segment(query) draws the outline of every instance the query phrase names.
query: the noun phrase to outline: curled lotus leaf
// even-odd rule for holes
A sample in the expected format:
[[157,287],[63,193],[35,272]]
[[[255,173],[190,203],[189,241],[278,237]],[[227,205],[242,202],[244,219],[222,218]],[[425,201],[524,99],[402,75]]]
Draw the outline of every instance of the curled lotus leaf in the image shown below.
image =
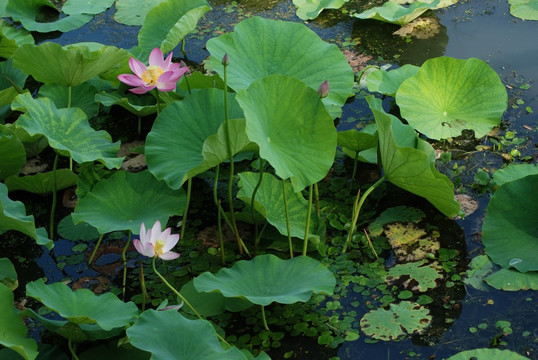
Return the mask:
[[293,3],[297,8],[296,14],[300,19],[305,20],[315,19],[324,9],[338,9],[344,5],[344,4],[350,0],[293,0]]
[[364,315],[360,322],[361,328],[365,334],[375,339],[386,341],[395,340],[403,336],[416,334],[421,332],[430,325],[432,318],[427,308],[423,307],[418,304],[407,301],[403,301],[398,304],[391,303],[389,309],[380,308],[369,312]]
[[434,1],[426,2],[415,1],[408,6],[403,6],[396,3],[397,2],[389,1],[385,2],[382,6],[372,8],[358,14],[352,15],[360,19],[373,19],[381,21],[400,25],[404,25],[414,20],[428,10],[436,8],[439,4],[441,0],[432,0]]

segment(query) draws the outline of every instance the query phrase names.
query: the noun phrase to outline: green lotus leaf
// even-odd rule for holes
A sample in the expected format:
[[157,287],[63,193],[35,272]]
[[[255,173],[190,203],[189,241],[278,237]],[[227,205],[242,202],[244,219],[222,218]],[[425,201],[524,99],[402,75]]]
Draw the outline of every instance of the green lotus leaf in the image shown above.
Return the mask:
[[11,176],[6,179],[4,183],[9,189],[9,191],[14,191],[21,190],[36,194],[47,194],[51,193],[55,190],[61,190],[76,185],[77,181],[77,175],[69,169],[58,169],[56,172],[56,187],[53,186],[53,172],[41,173],[21,177],[15,176]]
[[80,360],[110,359],[119,360],[150,360],[151,354],[133,347],[128,344],[120,345],[116,339],[116,341],[112,340],[112,341],[93,347],[83,351],[77,355]]
[[297,8],[296,14],[300,19],[305,20],[315,19],[324,9],[339,9],[342,5],[350,0],[293,0],[293,3]]
[[495,187],[499,187],[506,183],[520,179],[529,175],[534,175],[538,174],[538,166],[530,164],[510,164],[506,167],[501,169],[496,170],[493,174],[492,181]]
[[[149,170],[159,179],[163,180],[173,189],[178,189],[189,178],[207,170],[200,167],[204,161],[203,150],[205,140],[211,135],[216,134],[224,120],[224,92],[217,89],[204,89],[186,97],[183,101],[170,104],[157,117],[151,131],[147,136],[145,152]],[[228,114],[230,118],[243,118],[243,112],[236,101],[234,94],[228,94]]]
[[7,127],[1,124],[0,125],[0,180],[3,180],[10,176],[19,174],[20,170],[26,162],[26,153],[23,145],[15,134]]
[[498,360],[529,360],[528,358],[520,355],[512,351],[508,350],[504,350],[488,348],[482,348],[480,349],[466,350],[450,357],[446,360],[468,360],[473,358],[473,357],[477,360],[489,360],[493,359]]
[[29,135],[27,131],[15,123],[12,123],[4,125],[8,128],[16,135],[23,145],[25,149],[27,159],[34,157],[37,155],[48,146],[48,142],[45,136],[37,134],[33,136]]
[[171,51],[189,34],[194,31],[200,18],[211,9],[206,0],[167,0],[152,8],[147,15],[141,28],[138,35],[139,46],[148,50],[152,50],[158,46],[165,54]]
[[246,356],[234,346],[224,351],[219,343],[215,330],[209,321],[203,320],[189,320],[174,310],[164,311],[147,310],[141,314],[137,322],[126,331],[129,342],[135,347],[151,353],[151,360],[167,360],[171,359],[194,360],[246,360]]
[[329,94],[323,101],[332,117],[335,118],[341,115],[341,108],[352,92],[354,80],[353,71],[337,45],[325,43],[317,35],[303,24],[265,19],[258,17],[253,17],[239,23],[235,28],[234,32],[210,39],[206,46],[211,55],[208,64],[223,78],[223,70],[222,59],[225,53],[229,55],[230,63],[227,67],[227,75],[228,85],[237,92],[247,89],[253,82],[274,74],[286,75],[297,78],[316,91],[321,84],[327,80],[330,87]]
[[0,258],[0,283],[4,285],[13,291],[18,287],[18,283],[16,270],[11,262],[8,258]]
[[53,11],[57,11],[57,8],[48,0],[11,0],[7,2],[6,10],[6,14],[14,20],[20,22],[26,30],[45,33],[55,31],[67,32],[78,28],[92,20],[93,16],[88,14],[77,14],[65,17],[62,17],[55,21],[51,22],[45,22],[37,20],[41,15],[42,8],[49,8]]
[[511,291],[530,290],[538,290],[538,272],[534,271],[530,271],[525,273],[510,269],[502,269],[485,278],[485,281],[491,286],[499,290]]
[[402,276],[406,276],[418,283],[417,286],[418,291],[424,292],[437,286],[436,280],[441,279],[442,275],[440,270],[431,264],[426,264],[426,260],[421,260],[421,261],[398,264],[390,269],[387,274],[387,281],[392,281],[401,277]]
[[513,267],[522,272],[538,270],[538,259],[535,254],[538,247],[538,223],[535,216],[538,212],[538,202],[535,194],[538,187],[538,175],[530,175],[507,183],[497,189],[488,205],[485,219],[482,228],[482,241],[485,246],[487,255],[496,263],[505,268]]
[[87,0],[83,1],[77,0],[67,0],[62,6],[62,12],[69,15],[85,14],[96,15],[103,12],[112,6],[115,0]]
[[484,282],[484,280],[488,275],[492,273],[492,270],[496,265],[491,261],[487,255],[478,255],[472,259],[468,266],[469,268],[466,272],[466,277],[463,281],[464,283],[473,287],[478,290],[485,291],[489,290],[487,286]]
[[[94,99],[97,92],[96,88],[86,82],[76,86],[71,89],[71,107],[77,107],[84,111],[88,119],[94,118],[98,111],[98,105]],[[57,108],[68,108],[68,93],[69,89],[67,87],[60,85],[42,85],[39,90],[39,98],[45,97],[51,99]]]
[[226,124],[229,128],[231,147],[232,152],[234,155],[242,151],[250,150],[255,151],[257,150],[257,146],[249,140],[246,134],[246,119],[229,119],[227,125],[225,121],[219,128],[216,134],[211,135],[205,140],[202,151],[204,160],[202,164],[197,169],[197,173],[214,167],[221,163],[229,160],[227,148],[226,131]]
[[133,302],[124,303],[115,295],[109,292],[101,295],[96,295],[88,289],[71,290],[68,286],[60,282],[46,285],[42,278],[26,284],[26,291],[27,295],[39,301],[49,308],[67,320],[50,320],[36,313],[30,309],[24,310],[23,315],[29,316],[43,323],[48,329],[76,342],[106,338],[114,336],[123,331],[124,327],[135,320],[138,314],[138,309]]
[[0,0],[0,14],[2,17],[5,16],[5,11],[8,0]]
[[47,238],[46,231],[44,233],[42,228],[36,229],[33,216],[27,216],[25,207],[23,203],[19,201],[12,201],[8,196],[8,190],[7,186],[0,182],[0,234],[1,234],[8,230],[16,230],[35,239],[37,244],[46,246],[50,250],[53,246],[52,241]]
[[[227,311],[236,312],[244,310],[252,306],[252,302],[239,298],[230,298],[224,297],[220,292],[198,292],[194,286],[194,282],[191,280],[181,288],[180,293],[192,304],[196,304],[195,307],[196,311],[203,316],[213,316],[221,314]],[[186,306],[181,309],[193,315],[194,315],[190,309]]]
[[[8,59],[8,60],[0,62],[0,106],[10,105],[13,100],[19,93],[24,86],[28,76],[18,69],[12,66],[12,59]],[[1,50],[1,43],[0,48]],[[16,86],[12,85],[15,84]]]
[[403,301],[398,304],[391,303],[388,310],[381,308],[366,313],[360,321],[361,328],[365,334],[375,339],[386,341],[396,340],[401,337],[408,335],[416,334],[421,332],[428,327],[432,319],[427,308],[423,307],[418,304],[407,301]]
[[[266,172],[263,176],[262,182],[256,194],[254,207],[271,225],[275,226],[282,235],[287,235],[287,229],[282,188],[282,182],[270,174]],[[286,189],[289,217],[290,231],[290,235],[297,238],[304,239],[308,206],[308,202],[300,192],[295,193],[292,188],[288,185]],[[259,174],[250,172],[248,173],[239,173],[239,190],[237,197],[250,206],[252,195],[259,178]],[[320,225],[316,216],[311,217],[309,238],[313,239],[314,242],[319,242],[321,234],[316,231]]]
[[159,4],[167,0],[116,0],[115,6],[116,8],[116,12],[114,15],[114,20],[118,22],[126,25],[130,25],[139,26],[143,25],[145,19],[150,10]]
[[[100,74],[119,66],[121,61],[126,61],[127,57],[127,51],[111,46],[100,45],[100,49],[92,51],[88,46],[78,44],[67,47],[51,42],[46,42],[37,46],[33,45],[22,45],[13,55],[14,66],[19,68],[26,73],[31,75],[38,81],[48,84],[54,84],[71,87],[78,85]],[[40,59],[40,61],[34,61],[34,59]]]
[[191,91],[195,91],[195,89],[215,88],[220,89],[224,89],[224,83],[222,79],[218,75],[214,73],[210,74],[205,74],[198,71],[193,71],[188,78],[188,86],[186,81],[179,82],[179,87],[187,94],[190,86]]
[[441,0],[435,0],[431,2],[425,2],[415,1],[408,6],[403,6],[391,1],[387,1],[381,6],[370,9],[358,14],[354,14],[353,16],[361,19],[373,19],[381,21],[400,25],[404,25],[414,20],[428,10],[437,8]]
[[0,345],[13,350],[25,359],[30,360],[36,359],[38,354],[36,341],[32,338],[27,338],[27,329],[21,315],[15,311],[14,305],[14,296],[12,291],[2,283],[0,283],[0,312],[2,315],[0,318]]
[[[28,31],[23,28],[17,28],[12,26],[5,19],[0,19],[0,57],[7,59],[11,58],[12,54],[21,46],[25,44],[33,44],[34,40],[32,36]],[[1,79],[2,81],[5,79]]]
[[360,161],[370,163],[377,163],[377,146],[378,142],[377,127],[375,124],[369,124],[359,131],[354,129],[343,131],[339,131],[337,134],[337,144],[342,147],[342,151],[349,156]]
[[500,119],[507,106],[507,92],[499,77],[491,67],[483,61],[475,58],[460,60],[447,57],[441,57],[428,60],[423,64],[417,74],[404,81],[397,90],[396,101],[400,108],[401,114],[416,130],[433,139],[442,139],[459,136],[464,129],[470,129],[474,131],[477,139],[483,136],[500,124]]
[[84,241],[97,239],[100,235],[96,228],[87,223],[83,222],[76,225],[73,222],[71,214],[63,218],[58,225],[57,231],[59,235],[63,238],[73,241],[77,241],[82,240]]
[[226,297],[238,297],[246,299],[255,304],[265,306],[275,302],[285,304],[291,304],[299,301],[304,302],[308,301],[314,292],[332,295],[336,283],[334,275],[324,266],[316,260],[305,256],[299,256],[287,260],[283,260],[271,254],[257,256],[251,260],[242,260],[237,262],[230,268],[222,268],[214,275],[206,271],[194,279],[194,284],[197,290],[201,292],[219,291]]
[[[368,101],[377,123],[379,136],[379,144],[383,167],[386,179],[401,188],[425,198],[444,214],[450,217],[457,215],[460,206],[454,197],[454,186],[448,178],[436,170],[430,146],[427,152],[420,149],[426,146],[425,141],[418,139],[416,135],[408,136],[410,127],[402,124],[397,118],[384,112],[380,100],[370,97]],[[408,144],[411,140],[417,144],[413,147]]]
[[509,0],[510,8],[510,13],[514,16],[522,19],[529,20],[538,20],[538,2],[531,0]]
[[368,74],[367,81],[367,87],[370,92],[376,92],[394,97],[398,89],[403,81],[416,74],[420,68],[416,66],[408,64],[406,64],[401,67],[390,71],[386,71],[382,69],[375,70]]
[[147,171],[136,173],[118,172],[108,178],[99,181],[86,196],[80,199],[72,217],[75,224],[82,222],[88,223],[96,228],[100,234],[120,230],[129,230],[135,234],[139,233],[141,223],[145,223],[146,227],[151,226],[158,220],[165,225],[170,216],[182,214],[186,201],[183,189],[177,190],[172,190],[163,182],[157,180]]
[[73,159],[79,163],[98,160],[109,168],[119,168],[124,158],[118,158],[117,153],[119,149],[120,142],[112,143],[110,135],[104,130],[96,131],[91,127],[84,112],[77,108],[57,109],[53,102],[48,98],[33,99],[29,92],[16,97],[12,104],[12,109],[25,112],[17,121],[17,125],[23,128],[31,135],[40,134],[46,136],[50,146],[59,151],[68,152]]
[[277,175],[283,179],[290,179],[295,191],[301,191],[307,186],[323,179],[331,168],[335,155],[337,135],[332,119],[327,112],[316,91],[308,87],[301,81],[291,77],[282,75],[273,75],[253,82],[249,88],[238,93],[236,98],[245,113],[247,136],[260,147],[260,156],[268,161],[274,168]]
[[95,101],[99,102],[105,106],[119,105],[120,106],[136,116],[142,117],[154,114],[157,112],[157,106],[155,100],[155,98],[147,96],[142,96],[131,93],[125,94],[121,94],[116,92],[110,93],[103,92],[95,95]]

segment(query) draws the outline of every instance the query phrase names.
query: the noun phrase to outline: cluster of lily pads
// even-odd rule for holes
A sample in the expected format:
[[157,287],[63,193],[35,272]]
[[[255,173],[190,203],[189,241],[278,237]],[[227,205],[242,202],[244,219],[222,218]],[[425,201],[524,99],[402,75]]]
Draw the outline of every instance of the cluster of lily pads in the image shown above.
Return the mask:
[[[18,277],[9,258],[0,258],[0,340],[2,358],[61,358],[67,355],[29,338],[23,318],[30,318],[66,340],[72,358],[120,357],[147,359],[269,359],[265,352],[250,353],[227,342],[225,330],[204,318],[227,312],[238,312],[257,305],[265,330],[270,331],[265,311],[272,303],[289,304],[309,301],[314,293],[332,296],[338,281],[322,260],[327,254],[325,220],[333,221],[320,205],[316,185],[330,174],[338,149],[354,160],[354,174],[359,163],[378,164],[382,174],[373,185],[350,183],[357,193],[344,226],[340,252],[356,251],[358,241],[367,240],[374,253],[377,246],[356,232],[365,202],[385,181],[428,200],[441,214],[452,218],[460,213],[452,182],[435,168],[435,150],[423,137],[436,140],[459,136],[463,130],[473,130],[479,138],[498,125],[507,103],[507,93],[497,74],[480,59],[459,60],[445,57],[428,60],[420,67],[406,66],[390,71],[378,69],[363,74],[369,91],[392,97],[406,123],[385,110],[382,100],[371,95],[366,97],[375,122],[363,128],[337,133],[333,121],[342,115],[342,106],[354,94],[355,74],[337,46],[324,42],[303,24],[252,17],[239,23],[232,32],[207,41],[206,72],[187,71],[187,66],[162,57],[184,42],[209,7],[205,0],[161,0],[145,8],[127,0],[116,0],[116,20],[139,26],[138,46],[128,50],[96,43],[79,43],[62,46],[49,41],[36,45],[30,32],[70,31],[113,5],[113,0],[68,1],[62,6],[64,16],[53,22],[34,21],[44,8],[57,9],[49,0],[0,0],[0,11],[8,17],[1,22],[1,70],[0,181],[0,233],[15,229],[51,250],[58,232],[71,234],[72,240],[96,238],[117,231],[124,232],[122,297],[126,297],[127,255],[133,234],[138,235],[133,244],[142,256],[151,258],[152,269],[177,303],[169,306],[166,298],[154,309],[145,309],[110,292],[98,296],[87,289],[71,290],[68,285],[35,280],[26,284],[26,295],[50,310],[53,315],[27,308],[20,311],[12,306]],[[385,274],[388,281],[411,275],[418,283],[401,302],[369,311],[359,322],[364,334],[380,340],[392,340],[424,331],[432,320],[426,305],[406,300],[437,286],[442,270],[436,261],[438,247],[427,246],[420,254],[414,254]],[[205,204],[216,212],[219,245],[213,255],[223,263],[217,273],[203,272],[179,290],[156,268],[156,260],[177,261],[177,253],[171,251],[177,242],[185,241],[194,177],[211,182],[213,199]],[[485,249],[494,262],[533,277],[538,268],[530,250],[537,239],[528,239],[528,247],[510,249],[496,237],[521,224],[521,216],[505,217],[506,204],[519,194],[514,188],[536,189],[535,166],[517,167],[518,179],[496,180],[499,186],[484,226]],[[95,130],[90,122],[111,107],[120,107],[139,121],[146,116],[156,117],[143,146],[132,150],[145,155],[147,170],[132,173],[117,154],[120,147],[105,130]],[[26,213],[24,204],[7,196],[14,191],[52,195],[48,232]],[[389,209],[367,228],[372,236],[384,232],[387,238],[399,230],[398,222],[409,223],[417,213]],[[76,185],[78,203],[72,213],[56,225],[57,191]],[[31,175],[20,174],[28,158],[47,152],[53,154],[52,167]],[[261,238],[271,228],[284,240],[283,252],[273,252]],[[181,216],[181,238],[160,227]],[[219,195],[220,167],[227,169],[226,196]],[[228,224],[237,245],[225,245],[222,228]],[[238,229],[239,220],[250,225],[254,234],[245,238]],[[409,241],[414,250],[427,240],[420,234]],[[250,162],[236,175],[234,163],[246,159]],[[139,288],[145,300],[147,291],[142,274]],[[535,226],[530,216],[523,219],[525,229]],[[235,213],[236,199],[244,203],[241,212]],[[391,236],[402,249],[402,236]],[[529,207],[536,206],[531,197],[525,197]]]

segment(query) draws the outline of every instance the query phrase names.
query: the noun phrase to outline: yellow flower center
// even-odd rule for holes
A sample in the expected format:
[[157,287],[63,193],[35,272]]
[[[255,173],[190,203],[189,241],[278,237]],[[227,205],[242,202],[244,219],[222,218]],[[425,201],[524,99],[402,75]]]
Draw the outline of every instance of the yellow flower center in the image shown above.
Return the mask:
[[160,240],[157,240],[154,246],[154,251],[156,256],[160,256],[163,255],[163,248],[165,244],[165,242],[159,239]]
[[151,85],[155,85],[158,79],[163,72],[164,72],[162,68],[158,66],[152,65],[151,65],[147,67],[148,68],[144,72],[141,77],[144,82],[149,86]]

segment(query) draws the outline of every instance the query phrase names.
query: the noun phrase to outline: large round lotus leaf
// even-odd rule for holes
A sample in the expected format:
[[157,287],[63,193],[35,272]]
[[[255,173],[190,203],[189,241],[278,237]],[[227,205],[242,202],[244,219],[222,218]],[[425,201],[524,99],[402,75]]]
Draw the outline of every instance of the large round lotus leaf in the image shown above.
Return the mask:
[[418,304],[407,301],[403,301],[399,304],[391,303],[388,310],[381,308],[366,313],[360,321],[361,328],[365,334],[375,339],[386,341],[394,340],[406,335],[411,335],[421,332],[430,325],[432,319],[427,308],[423,307]]
[[353,129],[344,131],[339,131],[337,134],[337,144],[342,147],[343,152],[354,159],[357,157],[357,160],[370,163],[377,163],[377,147],[378,141],[377,128],[376,124],[370,124],[359,131],[357,129]]
[[[71,107],[77,107],[84,111],[88,119],[92,119],[98,112],[99,106],[95,100],[95,96],[97,92],[96,88],[87,82],[86,82],[71,88]],[[58,108],[68,108],[68,93],[69,89],[67,87],[60,85],[42,85],[39,90],[39,98],[45,97],[51,99]]]
[[301,191],[307,186],[321,180],[325,177],[332,166],[336,150],[337,134],[332,120],[321,101],[317,92],[295,78],[283,75],[273,75],[253,82],[249,88],[238,93],[237,100],[245,112],[247,136],[260,147],[260,156],[268,161],[274,168],[277,175],[283,179],[290,179],[295,191]]
[[439,4],[441,0],[435,0],[428,2],[415,1],[408,6],[402,6],[393,1],[387,1],[381,6],[372,8],[361,13],[352,15],[355,17],[362,19],[373,19],[381,21],[400,25],[404,25],[414,20],[428,10],[436,8]]
[[296,14],[300,19],[305,20],[315,19],[324,9],[338,9],[343,6],[343,4],[350,0],[348,0],[293,0],[293,3],[297,8]]
[[[195,304],[196,311],[203,316],[213,316],[221,314],[227,311],[236,312],[244,310],[252,306],[254,304],[247,300],[239,298],[230,298],[224,297],[220,292],[201,292],[197,291],[192,280],[191,280],[181,288],[180,292],[191,304]],[[194,315],[188,306],[183,306],[182,310]]]
[[126,303],[122,301],[115,295],[109,292],[101,295],[96,295],[91,291],[87,289],[81,289],[73,291],[66,285],[60,282],[46,285],[42,279],[39,279],[26,285],[26,295],[39,301],[48,308],[56,312],[62,317],[75,324],[96,324],[105,331],[126,326],[138,316],[138,310],[135,304],[131,302]]
[[529,20],[538,20],[538,2],[531,0],[509,0],[510,5],[510,13],[514,16],[522,19]]
[[488,206],[482,229],[482,241],[486,248],[486,254],[496,263],[505,268],[514,267],[518,270],[524,272],[538,270],[538,257],[536,256],[538,248],[538,223],[535,218],[538,213],[537,191],[538,187],[538,175],[530,175],[502,185],[494,194]]
[[[14,66],[33,76],[38,81],[48,84],[56,84],[66,86],[76,86],[100,74],[108,71],[112,68],[119,66],[120,62],[127,58],[127,51],[111,46],[102,46],[98,49],[93,51],[88,46],[78,45],[65,48],[58,44],[51,42],[46,42],[37,46],[28,44],[22,46],[14,53],[13,58]],[[40,59],[40,61],[35,61],[35,59]]]
[[[282,235],[287,235],[287,228],[283,196],[282,181],[277,179],[269,173],[263,175],[262,182],[256,194],[254,208],[261,214],[262,214],[271,225],[275,226]],[[286,188],[288,206],[290,233],[291,236],[304,239],[308,206],[308,202],[300,192],[295,193],[289,185]],[[239,174],[239,190],[237,197],[250,206],[252,195],[259,178],[259,173],[248,172]],[[317,216],[312,216],[311,218],[309,238],[319,243],[320,235],[316,231],[320,225]]]
[[110,135],[104,130],[96,131],[91,127],[86,116],[82,110],[75,108],[57,109],[54,103],[49,98],[35,99],[27,92],[16,97],[12,104],[12,109],[25,112],[17,121],[17,125],[23,128],[31,135],[40,134],[46,136],[51,147],[62,152],[68,152],[77,163],[99,161],[109,168],[119,168],[124,158],[118,158],[117,153],[119,149],[120,142],[112,143]]
[[118,22],[126,25],[130,25],[141,26],[144,22],[147,15],[151,9],[166,0],[116,0],[115,6],[116,8],[116,12],[114,16],[114,20]]
[[[29,175],[20,177],[18,176],[10,176],[5,181],[5,185],[7,185],[10,191],[22,190],[37,194],[48,194],[54,191],[62,190],[77,184],[77,175],[72,171],[68,169],[59,169],[55,172],[38,173],[34,175]],[[54,186],[54,177],[56,179],[56,183]]]
[[137,116],[143,117],[149,115],[157,113],[157,106],[155,100],[155,98],[147,96],[141,96],[130,92],[124,95],[116,92],[110,93],[103,92],[95,95],[95,101],[99,102],[105,106],[119,105],[128,111]]
[[474,130],[476,138],[484,137],[494,127],[499,125],[501,117],[507,106],[507,92],[499,77],[489,65],[480,59],[472,58],[465,60],[460,60],[447,57],[440,57],[428,60],[423,64],[417,74],[407,79],[401,84],[396,93],[396,102],[400,108],[401,114],[416,130],[433,139],[442,139],[459,136],[464,129]]
[[49,8],[53,11],[57,11],[56,7],[48,0],[14,0],[7,2],[6,10],[6,14],[14,20],[20,22],[26,30],[32,31],[43,32],[43,33],[55,31],[67,32],[78,28],[92,20],[93,16],[89,14],[77,14],[59,18],[58,20],[50,22],[37,21],[43,8]]
[[534,271],[530,271],[525,273],[510,269],[502,269],[485,278],[485,281],[491,286],[500,290],[510,291],[531,290],[538,290],[538,272]]
[[71,214],[60,221],[58,225],[57,231],[59,235],[63,238],[73,241],[84,240],[91,240],[99,238],[100,234],[94,227],[87,223],[83,222],[76,225],[73,222]]
[[236,262],[231,268],[223,268],[214,275],[206,271],[194,279],[194,284],[197,290],[201,292],[219,291],[226,297],[239,297],[247,299],[253,303],[265,306],[274,302],[286,304],[291,304],[299,301],[304,302],[308,301],[314,293],[322,293],[332,295],[336,282],[334,275],[318,261],[309,257],[301,256],[286,260],[282,260],[274,255],[267,254],[258,256],[251,260],[244,260]]
[[0,345],[5,347],[11,349],[27,360],[33,360],[38,356],[37,345],[34,339],[27,337],[27,329],[20,313],[16,312],[14,306],[14,297],[13,293],[8,287],[1,283],[0,284],[0,312],[3,316],[0,316]]
[[46,238],[46,231],[42,228],[35,229],[34,216],[27,216],[25,207],[23,203],[19,201],[12,201],[8,196],[8,190],[7,186],[0,182],[0,234],[1,234],[9,230],[16,230],[35,239],[38,244],[46,246],[50,250],[53,246],[53,242]]
[[138,35],[139,46],[145,49],[150,50],[158,47],[165,53],[172,51],[188,34],[194,31],[200,18],[211,9],[206,0],[167,0],[152,8],[147,15]]
[[163,311],[147,310],[141,314],[136,323],[127,329],[126,333],[130,343],[135,347],[151,353],[151,360],[168,360],[172,359],[191,360],[247,360],[246,356],[235,347],[231,347],[227,350],[222,349],[213,326],[207,320],[188,320],[176,311]]
[[519,164],[511,164],[504,168],[496,170],[493,174],[492,178],[492,182],[495,187],[499,187],[506,183],[516,180],[520,179],[529,175],[533,175],[538,174],[538,166],[530,164],[521,163]]
[[246,89],[255,81],[273,74],[281,74],[297,78],[316,91],[324,81],[328,81],[330,89],[328,96],[322,100],[333,118],[341,115],[341,108],[351,93],[354,81],[354,74],[345,57],[336,45],[325,43],[319,36],[302,24],[265,19],[258,17],[253,17],[239,23],[235,28],[234,32],[210,39],[206,46],[211,55],[209,65],[223,77],[223,66],[221,62],[224,54],[228,54],[230,62],[227,68],[228,85],[237,92]]
[[488,348],[479,348],[481,349],[476,349],[464,351],[450,357],[446,360],[467,360],[471,359],[480,360],[529,360],[528,358],[520,355],[516,353],[509,350],[504,350]]
[[[178,189],[189,178],[206,170],[199,168],[204,160],[202,152],[205,140],[211,135],[216,134],[224,120],[224,91],[216,89],[204,89],[186,97],[183,101],[170,104],[160,113],[147,137],[145,149],[146,160],[150,171],[159,179],[163,179],[172,189]],[[243,112],[236,101],[234,94],[228,94],[228,106],[229,118],[243,118]]]
[[386,71],[382,69],[378,69],[368,74],[367,79],[367,87],[370,92],[376,92],[390,96],[395,96],[396,93],[401,83],[417,73],[420,68],[416,66],[408,64],[406,64],[401,67],[390,71]]
[[113,5],[114,0],[87,0],[83,1],[77,0],[69,0],[64,3],[62,7],[62,11],[66,14],[70,15],[83,14],[88,14],[95,15],[105,11]]
[[75,211],[72,215],[74,223],[86,222],[97,228],[100,234],[120,230],[129,230],[135,234],[139,233],[141,223],[145,223],[146,227],[151,226],[158,220],[166,224],[170,216],[182,214],[186,202],[184,190],[172,190],[164,183],[156,179],[147,171],[137,173],[118,172],[108,178],[100,180],[86,196],[79,200]]
[[[399,119],[389,114],[385,113],[380,100],[369,97],[368,101],[377,123],[379,138],[379,147],[386,179],[401,188],[425,198],[447,216],[454,216],[458,214],[460,204],[454,199],[454,187],[452,183],[447,177],[436,170],[434,161],[431,157],[431,146],[423,144],[425,141],[418,139],[416,135],[410,136],[410,127],[401,123]],[[411,146],[410,142],[415,142],[415,146]]]
[[23,145],[14,133],[7,127],[1,124],[0,125],[0,181],[12,175],[18,175],[20,170],[26,162],[26,153]]

